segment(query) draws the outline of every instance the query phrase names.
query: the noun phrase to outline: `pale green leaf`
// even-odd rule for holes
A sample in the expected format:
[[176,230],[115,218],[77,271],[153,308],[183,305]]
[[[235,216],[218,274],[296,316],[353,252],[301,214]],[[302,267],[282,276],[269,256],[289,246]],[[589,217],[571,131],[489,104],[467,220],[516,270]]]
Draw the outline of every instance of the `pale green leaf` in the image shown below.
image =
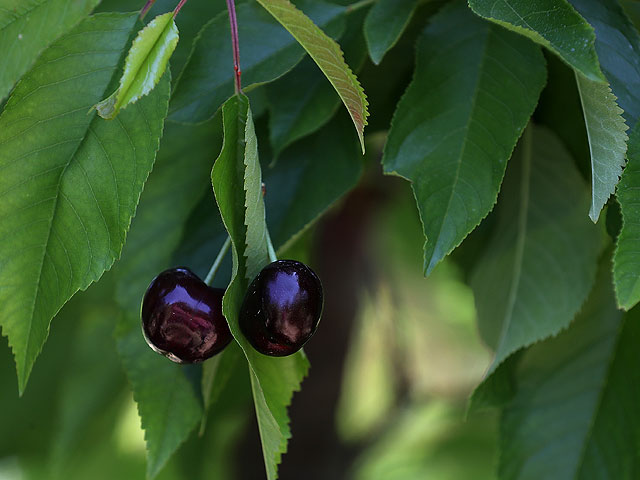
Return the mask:
[[367,14],[364,25],[364,33],[367,43],[369,54],[374,64],[379,64],[382,60],[385,54],[394,46],[407,26],[420,0],[378,0]]
[[30,67],[43,49],[84,17],[98,4],[100,0],[0,0],[0,52],[2,52],[0,60],[0,100],[8,94],[15,83]]
[[623,115],[630,127],[634,126],[640,116],[640,36],[616,0],[603,1],[599,0],[570,0],[572,4],[589,23],[595,29],[596,37],[595,47],[602,70],[610,84],[613,94],[618,98],[618,104],[624,111]]
[[640,252],[638,248],[640,241],[640,124],[637,124],[631,134],[627,155],[628,161],[621,178],[616,193],[621,209],[623,224],[617,242],[617,246],[614,257],[614,281],[618,305],[624,309],[629,310],[640,301]]
[[0,119],[0,235],[0,324],[15,354],[20,390],[24,388],[34,362],[47,336],[51,318],[74,293],[100,278],[119,256],[144,183],[153,164],[168,104],[169,77],[164,78],[154,94],[147,97],[115,122],[107,122],[87,112],[107,91],[136,25],[135,14],[102,14],[88,18],[44,52],[32,70],[27,73],[13,93]]
[[600,69],[595,47],[596,36],[592,27],[566,0],[468,0],[471,8],[475,13],[487,19],[523,35],[546,47],[558,55],[570,66],[580,72],[589,79],[602,83],[605,79]]
[[411,181],[426,235],[424,267],[427,274],[472,231],[489,212],[495,203],[507,162],[518,139],[532,114],[545,81],[545,62],[539,47],[511,32],[478,18],[460,1],[442,9],[420,36],[417,49],[417,64],[414,78],[397,107],[384,151],[383,164],[385,172],[399,175]]
[[585,216],[589,200],[587,188],[569,156],[555,137],[544,129],[531,126],[526,131],[507,172],[498,205],[498,225],[486,251],[478,262],[472,275],[471,284],[474,291],[480,332],[485,342],[495,350],[495,358],[486,375],[489,379],[499,365],[515,352],[538,341],[557,334],[569,325],[585,300],[594,282],[597,258],[602,246],[601,230]]
[[172,253],[178,245],[189,213],[203,195],[210,192],[208,179],[211,165],[221,146],[220,123],[216,121],[197,126],[185,126],[172,123],[167,124],[154,169],[146,185],[121,259],[115,269],[117,302],[125,312],[116,335],[119,351],[137,403],[147,447],[147,472],[150,477],[155,476],[202,419],[202,410],[198,392],[194,390],[184,367],[175,364],[151,350],[144,340],[140,326],[140,305],[145,292],[152,279],[163,270],[172,266]]
[[616,99],[608,84],[595,82],[584,77],[576,71],[576,79],[581,100],[589,142],[591,155],[592,197],[589,215],[593,222],[597,222],[602,209],[615,189],[625,163],[626,144],[627,138],[626,132],[628,128],[622,116],[622,110],[617,106]]
[[366,97],[362,88],[356,77],[345,62],[339,45],[314,24],[312,20],[287,0],[256,0],[281,23],[310,55],[336,90],[350,114],[354,124],[364,153],[364,128],[367,123],[368,114]]
[[223,310],[235,338],[242,348],[249,364],[251,382],[268,480],[277,479],[277,466],[291,436],[287,409],[294,391],[298,390],[301,382],[308,369],[308,363],[302,351],[288,357],[267,357],[255,351],[240,331],[238,325],[238,315],[243,298],[249,283],[260,269],[270,262],[264,240],[267,234],[261,185],[261,174],[257,154],[257,143],[247,97],[234,95],[223,107],[224,140],[222,152],[216,161],[212,173],[212,184],[224,223],[232,240],[233,269],[232,278],[223,300]]
[[[198,123],[211,118],[219,108],[234,92],[234,72],[228,13],[222,12],[203,27],[196,39],[188,61],[177,82],[172,97],[170,108],[170,119],[186,123]],[[246,92],[259,85],[275,80],[293,68],[304,57],[304,51],[290,35],[263,9],[252,1],[237,6],[238,35],[241,47],[240,57],[242,86]],[[319,0],[304,0],[300,2],[317,24],[333,35],[343,31],[345,8]]]
[[640,417],[637,406],[640,401],[640,350],[636,347],[640,337],[640,323],[636,315],[631,315],[623,321],[621,312],[617,310],[612,292],[608,265],[604,265],[598,281],[585,307],[569,330],[532,347],[524,353],[516,371],[516,395],[504,410],[501,428],[501,443],[502,451],[499,468],[499,478],[505,480],[543,479],[547,480],[636,479],[640,473],[640,459],[637,448],[640,440]]
[[106,119],[113,119],[121,109],[147,95],[158,83],[166,70],[168,62],[178,42],[178,31],[174,21],[174,15],[172,11],[155,18],[139,32],[131,47],[127,56],[118,89],[111,95],[97,104],[96,109],[99,115]]

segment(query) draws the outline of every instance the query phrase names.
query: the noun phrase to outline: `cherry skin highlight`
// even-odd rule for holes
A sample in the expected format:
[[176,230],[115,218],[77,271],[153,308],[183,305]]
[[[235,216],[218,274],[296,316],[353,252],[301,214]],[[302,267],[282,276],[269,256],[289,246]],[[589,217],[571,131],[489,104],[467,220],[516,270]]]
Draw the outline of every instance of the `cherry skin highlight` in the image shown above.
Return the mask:
[[195,363],[203,361],[220,352],[231,342],[232,336],[222,312],[222,298],[225,290],[210,287],[187,268],[181,267],[163,271],[152,281],[145,294],[142,304],[142,328],[145,340],[153,350],[178,363]]
[[266,266],[255,278],[250,285],[244,298],[239,317],[239,327],[252,346],[260,353],[271,356],[288,356],[300,350],[313,334],[319,323],[323,307],[323,289],[319,278],[310,268],[300,262],[289,260],[279,260]]

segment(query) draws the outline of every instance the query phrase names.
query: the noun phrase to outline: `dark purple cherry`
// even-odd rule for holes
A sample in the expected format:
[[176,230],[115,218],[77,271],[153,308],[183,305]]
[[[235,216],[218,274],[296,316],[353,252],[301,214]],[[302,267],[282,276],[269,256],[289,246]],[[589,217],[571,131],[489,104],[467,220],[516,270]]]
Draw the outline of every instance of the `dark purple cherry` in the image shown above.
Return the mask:
[[239,317],[239,326],[246,338],[258,352],[271,356],[288,356],[299,350],[315,331],[319,322],[323,307],[323,289],[319,278],[311,269],[302,263],[291,260],[279,260],[266,266],[254,279],[248,289],[244,298]]
[[232,337],[226,321],[222,313],[222,298],[225,290],[210,287],[187,268],[180,267],[167,270],[161,273],[152,281],[145,294],[142,304],[142,328],[145,339],[152,349],[177,363],[193,363],[200,362],[218,353],[230,343]]

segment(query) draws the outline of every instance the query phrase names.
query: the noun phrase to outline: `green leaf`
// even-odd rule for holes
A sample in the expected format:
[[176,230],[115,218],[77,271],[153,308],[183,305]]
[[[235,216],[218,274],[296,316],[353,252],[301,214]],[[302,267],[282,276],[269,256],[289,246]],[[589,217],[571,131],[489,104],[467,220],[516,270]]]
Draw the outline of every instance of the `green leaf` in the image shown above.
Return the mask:
[[118,352],[121,358],[134,392],[134,398],[137,403],[147,447],[147,478],[154,478],[165,465],[167,461],[198,423],[203,415],[199,397],[184,372],[184,367],[174,363],[152,351],[145,342],[141,333],[139,315],[126,314],[119,323],[117,334]]
[[619,108],[608,84],[595,82],[576,73],[576,79],[581,99],[591,154],[592,198],[589,215],[593,222],[597,222],[602,209],[615,189],[625,164],[626,142],[628,138],[625,132],[628,128],[621,115],[623,111]]
[[264,266],[269,263],[265,239],[267,234],[261,184],[261,173],[257,155],[257,142],[247,98],[243,96],[234,96],[226,102],[223,108],[224,142],[222,151],[215,163],[212,173],[212,184],[224,223],[232,240],[233,268],[232,279],[223,298],[223,311],[235,338],[242,348],[249,363],[251,382],[268,480],[277,479],[277,466],[291,436],[287,409],[294,391],[298,390],[309,366],[304,353],[300,352],[288,357],[267,357],[254,350],[239,330],[238,315],[243,298],[249,283]]
[[540,49],[529,41],[502,28],[477,18],[460,1],[442,9],[420,36],[417,49],[417,64],[414,78],[397,107],[384,151],[383,162],[385,173],[399,175],[411,181],[426,235],[424,267],[427,274],[472,231],[489,212],[495,203],[507,162],[518,139],[532,114],[545,81],[545,63]]
[[629,310],[640,301],[640,253],[637,248],[640,240],[640,124],[637,124],[631,134],[627,155],[628,161],[621,178],[617,190],[617,199],[620,204],[623,222],[619,236],[613,262],[614,283],[618,305],[624,309]]
[[600,69],[595,47],[596,36],[594,30],[566,0],[469,0],[469,5],[474,12],[480,16],[521,34],[544,46],[558,55],[570,66],[591,80],[598,82],[602,82],[606,80]]
[[[331,118],[338,108],[340,100],[336,96],[332,87],[318,72],[316,65],[311,59],[304,59],[295,69],[278,81],[266,86],[265,90],[270,104],[269,112],[270,142],[274,150],[274,160],[280,155],[285,148],[297,140],[311,133]],[[299,87],[304,84],[304,88]]]
[[0,0],[0,50],[2,57],[0,64],[0,100],[8,94],[15,83],[30,67],[44,48],[88,14],[99,2],[99,0],[78,0],[71,2],[67,0]]
[[542,343],[535,345],[525,352],[517,369],[517,394],[503,412],[501,431],[502,452],[498,475],[502,479],[628,479],[637,478],[640,468],[637,446],[640,439],[640,416],[636,407],[640,401],[640,350],[636,347],[640,337],[640,323],[636,315],[631,315],[622,323],[622,314],[616,309],[606,265],[587,304],[570,329]]
[[203,414],[198,392],[194,390],[184,368],[153,352],[145,343],[140,327],[140,305],[145,292],[152,279],[161,271],[171,266],[172,254],[178,245],[189,213],[208,189],[211,164],[221,145],[219,118],[215,121],[197,126],[185,126],[168,122],[155,166],[143,193],[122,258],[116,267],[116,299],[125,313],[120,322],[116,337],[120,354],[136,400],[147,445],[147,472],[150,477],[155,476],[200,421]]
[[275,167],[265,169],[264,177],[267,193],[265,199],[268,214],[267,218],[273,244],[279,252],[285,250],[313,223],[342,196],[356,185],[362,174],[363,162],[357,143],[350,133],[349,120],[346,115],[341,115],[317,133],[285,150]]
[[176,47],[179,38],[172,11],[155,18],[139,32],[131,47],[127,56],[118,89],[111,95],[97,104],[96,109],[99,115],[106,119],[114,119],[121,109],[147,95],[158,83],[166,70],[169,59]]
[[379,0],[371,9],[368,13],[364,25],[364,33],[367,43],[369,54],[374,64],[379,65],[384,56],[396,43],[407,26],[414,12],[418,5],[419,0]]
[[518,350],[546,338],[557,334],[569,325],[585,300],[595,279],[597,257],[602,243],[601,231],[584,215],[588,204],[588,192],[571,159],[556,138],[543,128],[528,127],[506,174],[499,202],[498,223],[494,236],[472,274],[471,285],[474,291],[480,333],[486,343],[497,352],[486,376],[490,378],[498,366]]
[[0,119],[0,236],[3,240],[0,245],[0,323],[15,355],[20,391],[24,390],[31,368],[47,336],[51,319],[64,303],[79,289],[85,289],[108,269],[119,255],[145,181],[154,161],[168,104],[169,78],[165,78],[156,90],[115,122],[106,122],[87,112],[108,90],[136,24],[136,14],[103,14],[88,18],[44,52],[32,70],[23,79],[15,90]]
[[[211,118],[226,99],[234,93],[234,75],[231,40],[228,13],[222,12],[204,26],[196,39],[189,59],[178,80],[172,96],[170,111],[170,119],[187,123],[198,123]],[[242,88],[247,91],[259,84],[270,82],[283,75],[296,65],[304,57],[304,52],[290,35],[286,32],[265,12],[253,2],[237,5],[238,33],[241,45]],[[315,22],[332,33],[343,29],[345,8],[318,0],[305,0],[302,4],[307,6]]]
[[345,62],[339,45],[329,37],[308,17],[287,0],[256,0],[282,24],[309,54],[336,90],[350,114],[359,137],[363,154],[365,150],[364,139],[364,128],[367,123],[368,114],[366,97],[362,88],[356,77]]
[[620,106],[624,111],[623,115],[630,127],[634,126],[640,116],[640,36],[621,8],[617,0],[604,1],[596,0],[570,0],[574,7],[595,29],[596,37],[595,45],[601,67]]

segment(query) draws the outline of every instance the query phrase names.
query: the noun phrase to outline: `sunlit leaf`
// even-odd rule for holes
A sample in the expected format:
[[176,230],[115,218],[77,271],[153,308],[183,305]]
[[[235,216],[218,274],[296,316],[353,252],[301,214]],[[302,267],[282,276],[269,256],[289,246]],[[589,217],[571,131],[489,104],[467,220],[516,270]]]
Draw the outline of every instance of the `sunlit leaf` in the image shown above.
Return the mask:
[[0,62],[0,100],[7,95],[15,83],[28,69],[36,59],[40,52],[58,37],[72,27],[85,16],[98,4],[100,0],[76,0],[71,2],[67,0],[0,0],[0,51],[2,55]]
[[154,161],[166,113],[169,93],[169,77],[165,77],[156,90],[115,122],[106,122],[87,111],[106,94],[136,25],[135,14],[100,14],[87,19],[45,51],[31,71],[27,73],[13,93],[0,119],[0,239],[0,324],[12,347],[16,361],[20,391],[24,388],[33,364],[47,336],[51,318],[74,293],[100,278],[119,256],[142,189]]
[[170,12],[155,18],[139,32],[128,53],[118,89],[111,95],[97,104],[96,109],[99,115],[106,119],[113,119],[121,109],[147,95],[157,85],[165,71],[169,60],[178,42],[178,31],[174,21],[174,14]]

